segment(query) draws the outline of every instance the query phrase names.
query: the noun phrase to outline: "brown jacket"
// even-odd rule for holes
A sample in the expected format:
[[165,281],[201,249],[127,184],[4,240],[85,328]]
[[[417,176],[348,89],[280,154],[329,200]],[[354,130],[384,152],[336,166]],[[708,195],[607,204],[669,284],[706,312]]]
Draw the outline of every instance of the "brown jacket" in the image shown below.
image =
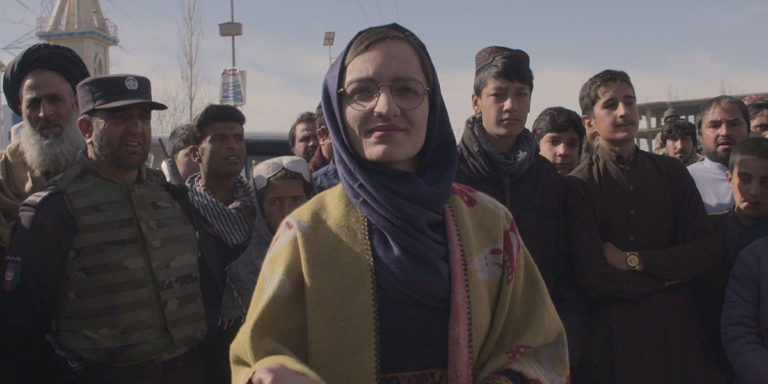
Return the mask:
[[[712,271],[717,262],[717,238],[711,234],[703,204],[692,178],[677,160],[637,150],[630,160],[622,159],[599,146],[594,154],[567,177],[567,204],[568,236],[577,282],[587,298],[587,320],[585,342],[579,369],[575,377],[586,383],[720,383],[725,382],[707,350],[693,292],[688,280]],[[644,266],[643,272],[624,271],[608,264],[602,248],[609,241],[621,250],[638,252]]]
[[0,155],[0,261],[3,257],[10,239],[10,231],[14,221],[18,218],[20,204],[30,195],[44,188],[49,183],[40,172],[30,169],[27,164],[18,140],[11,143]]

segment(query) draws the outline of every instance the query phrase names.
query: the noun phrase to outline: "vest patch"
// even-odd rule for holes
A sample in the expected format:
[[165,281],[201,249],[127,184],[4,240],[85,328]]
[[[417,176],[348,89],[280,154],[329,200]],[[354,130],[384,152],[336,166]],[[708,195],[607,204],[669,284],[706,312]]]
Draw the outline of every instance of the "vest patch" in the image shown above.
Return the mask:
[[6,292],[10,292],[18,285],[21,275],[21,259],[17,256],[8,255],[5,260],[6,262],[6,267],[4,273],[3,283],[3,287]]

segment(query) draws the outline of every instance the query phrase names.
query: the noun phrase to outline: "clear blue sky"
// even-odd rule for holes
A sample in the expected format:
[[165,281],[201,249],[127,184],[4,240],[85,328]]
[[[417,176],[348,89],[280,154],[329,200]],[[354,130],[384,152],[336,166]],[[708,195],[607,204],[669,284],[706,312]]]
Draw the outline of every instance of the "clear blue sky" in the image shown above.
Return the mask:
[[[565,2],[536,1],[370,0],[235,0],[235,20],[244,24],[244,36],[237,38],[237,65],[248,72],[247,104],[243,109],[247,117],[246,130],[262,132],[285,132],[300,112],[315,109],[328,62],[328,48],[321,45],[324,31],[336,31],[335,56],[357,31],[368,26],[398,21],[423,39],[435,61],[455,133],[459,134],[469,114],[475,52],[488,45],[502,45],[526,50],[531,57],[535,81],[529,126],[544,107],[560,105],[577,110],[578,87],[590,76],[605,68],[624,69],[632,76],[640,102],[710,97],[724,92],[736,94],[768,91],[768,46],[765,42],[768,1],[638,1],[626,2],[585,0]],[[156,98],[167,102],[179,86],[178,41],[181,13],[178,0],[100,0],[105,15],[118,26],[120,44],[111,51],[111,73],[141,73],[151,78]],[[223,68],[231,64],[230,39],[218,36],[218,23],[230,20],[229,0],[200,0],[203,30],[201,65],[204,85],[199,97],[209,103],[218,99],[218,79]],[[0,0],[0,47],[5,46],[33,29],[40,14],[40,0]],[[20,50],[0,51],[0,60],[7,63]]]

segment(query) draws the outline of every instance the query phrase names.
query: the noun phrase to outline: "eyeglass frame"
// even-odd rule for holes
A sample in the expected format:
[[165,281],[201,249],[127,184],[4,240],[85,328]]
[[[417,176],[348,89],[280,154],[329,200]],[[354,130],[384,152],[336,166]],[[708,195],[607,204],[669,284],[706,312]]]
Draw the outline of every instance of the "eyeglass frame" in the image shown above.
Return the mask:
[[[392,87],[393,83],[386,84],[378,83],[372,80],[367,80],[365,79],[352,81],[350,84],[357,82],[363,83],[364,82],[368,82],[376,85],[377,91],[374,98],[369,103],[367,106],[363,106],[354,101],[350,101],[349,94],[346,92],[348,87],[342,87],[337,90],[338,93],[352,109],[359,111],[365,111],[377,105],[381,94],[381,87],[389,87],[390,91],[390,95],[394,98],[396,106],[403,110],[412,110],[418,108],[425,100],[427,93],[431,92],[431,89],[423,84],[419,80],[407,78],[403,81],[411,81],[420,85],[423,89],[419,103],[410,108],[402,108],[397,101],[399,99],[392,92]],[[362,109],[355,108],[360,105]]]

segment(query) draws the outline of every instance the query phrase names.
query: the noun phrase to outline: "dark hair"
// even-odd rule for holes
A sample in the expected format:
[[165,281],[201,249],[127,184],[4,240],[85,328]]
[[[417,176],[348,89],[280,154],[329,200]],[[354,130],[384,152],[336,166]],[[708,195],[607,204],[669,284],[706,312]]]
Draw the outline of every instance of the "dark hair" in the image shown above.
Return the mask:
[[747,131],[748,133],[750,129],[750,121],[751,123],[749,112],[746,105],[742,100],[726,95],[720,95],[709,100],[701,105],[700,109],[695,118],[695,124],[699,135],[701,135],[701,130],[704,116],[705,116],[716,106],[721,106],[722,104],[729,103],[738,107],[746,123]]
[[322,102],[319,102],[315,112],[316,118],[316,126],[319,130],[320,127],[325,127],[326,125],[322,109]]
[[296,128],[298,124],[303,123],[311,123],[316,124],[317,119],[315,113],[307,111],[300,114],[290,128],[288,133],[289,139],[289,145],[291,149],[295,146],[296,138]]
[[413,48],[420,63],[427,82],[426,87],[431,88],[434,77],[430,59],[425,46],[421,40],[411,32],[393,24],[370,28],[360,33],[352,43],[347,51],[341,76],[338,81],[343,82],[346,76],[346,69],[352,60],[371,49],[375,44],[385,41],[402,41],[409,44]]
[[268,178],[267,184],[256,192],[257,201],[262,212],[264,212],[263,202],[266,189],[269,188],[271,182],[275,181],[290,180],[298,180],[302,182],[307,200],[313,197],[315,193],[315,189],[313,184],[306,181],[300,173],[294,172],[284,168],[283,168],[272,176]]
[[489,62],[477,70],[474,79],[474,91],[475,95],[480,96],[487,83],[489,78],[497,78],[504,79],[511,82],[515,82],[526,85],[533,91],[533,74],[530,68],[528,55],[524,51],[518,50],[514,50],[521,52],[514,54],[500,54],[496,56]]
[[205,129],[210,125],[216,123],[220,123],[237,122],[242,128],[245,123],[245,117],[241,111],[234,106],[221,104],[209,104],[204,110],[197,115],[194,121],[195,137],[195,144],[198,145],[202,142],[206,135]]
[[587,116],[594,117],[594,106],[599,100],[599,91],[601,88],[613,83],[625,83],[631,87],[634,94],[635,91],[627,72],[615,70],[605,70],[589,78],[581,88],[579,96],[579,102],[582,114]]
[[169,156],[174,157],[183,149],[196,144],[195,137],[196,134],[193,123],[186,123],[175,127],[169,136],[167,147]]
[[577,135],[579,139],[579,145],[581,146],[586,133],[581,117],[575,112],[569,109],[562,107],[550,107],[543,110],[536,119],[532,126],[532,131],[538,142],[549,133],[560,133],[570,131],[574,131]]
[[680,119],[674,119],[663,124],[660,139],[662,145],[666,145],[666,141],[670,139],[674,141],[690,137],[694,146],[698,145],[696,130],[696,128],[693,124],[686,120]]
[[748,138],[740,142],[734,146],[731,152],[728,165],[731,172],[734,170],[740,160],[745,157],[754,157],[759,159],[768,161],[768,139],[761,137],[751,137],[753,138]]
[[749,118],[752,120],[756,118],[762,111],[768,109],[768,99],[761,99],[756,101],[755,101],[748,105]]

